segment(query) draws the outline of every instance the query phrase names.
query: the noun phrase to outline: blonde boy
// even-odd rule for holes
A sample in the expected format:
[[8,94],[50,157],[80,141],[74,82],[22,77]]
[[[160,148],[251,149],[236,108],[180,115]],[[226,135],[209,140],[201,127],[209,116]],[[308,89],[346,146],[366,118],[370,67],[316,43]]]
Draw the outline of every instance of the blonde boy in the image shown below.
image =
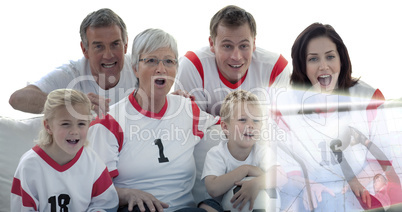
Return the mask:
[[[261,132],[263,124],[263,114],[257,96],[247,91],[241,90],[236,90],[226,96],[223,103],[220,111],[221,119],[221,126],[226,138],[219,145],[212,148],[207,154],[201,179],[204,179],[208,193],[214,198],[218,197],[224,194],[235,185],[242,187],[232,198],[233,207],[240,210],[245,206],[247,202],[250,202],[249,210],[252,210],[256,198],[260,190],[270,188],[274,188],[285,184],[287,180],[281,167],[276,164],[275,159],[275,155],[266,143],[261,142]],[[248,181],[241,181],[246,177],[255,177]],[[277,175],[277,180],[275,180],[275,172]]]

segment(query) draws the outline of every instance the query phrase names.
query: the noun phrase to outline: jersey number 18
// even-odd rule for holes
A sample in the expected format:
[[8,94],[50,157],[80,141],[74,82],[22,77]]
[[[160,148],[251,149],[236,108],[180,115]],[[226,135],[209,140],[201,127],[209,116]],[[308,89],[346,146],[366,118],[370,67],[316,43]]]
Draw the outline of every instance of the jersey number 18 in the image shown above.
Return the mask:
[[60,212],[68,212],[68,205],[70,202],[70,196],[67,194],[60,194],[57,199],[58,200],[56,204],[56,196],[52,196],[48,199],[48,203],[50,203],[51,207],[51,212],[57,212],[56,210],[57,204],[60,208]]

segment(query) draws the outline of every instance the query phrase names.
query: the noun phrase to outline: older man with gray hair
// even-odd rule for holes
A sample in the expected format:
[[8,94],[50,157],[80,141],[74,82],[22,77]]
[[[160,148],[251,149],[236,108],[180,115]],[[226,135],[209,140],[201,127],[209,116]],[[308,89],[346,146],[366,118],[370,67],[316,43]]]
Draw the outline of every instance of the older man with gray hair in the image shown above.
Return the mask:
[[82,21],[80,29],[81,43],[81,47],[84,57],[76,61],[72,61],[57,68],[40,79],[40,80],[14,92],[11,96],[9,102],[13,108],[24,112],[34,113],[38,114],[41,113],[48,94],[53,90],[61,88],[69,88],[79,90],[87,94],[92,104],[92,109],[99,115],[107,113],[109,109],[109,105],[117,102],[131,92],[137,85],[137,81],[131,66],[130,56],[126,55],[128,38],[126,26],[122,19],[110,9],[104,8],[91,13]]

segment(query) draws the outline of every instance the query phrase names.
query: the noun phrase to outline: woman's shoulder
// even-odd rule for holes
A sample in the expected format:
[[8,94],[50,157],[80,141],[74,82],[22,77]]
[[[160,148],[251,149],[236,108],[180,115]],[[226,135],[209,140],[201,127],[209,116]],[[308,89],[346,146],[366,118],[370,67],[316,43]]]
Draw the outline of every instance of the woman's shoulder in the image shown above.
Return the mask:
[[[186,98],[182,96],[173,94],[169,94],[166,96],[167,100],[167,108],[166,115],[168,116],[173,115],[177,116],[180,114],[181,117],[192,117],[191,111],[193,111],[195,106],[198,108],[198,107],[195,102],[193,102],[190,98]],[[185,114],[191,114],[190,116],[184,115]]]
[[270,64],[275,65],[277,61],[280,56],[280,54],[275,52],[272,52],[262,48],[258,47],[257,47],[255,51],[253,53],[253,62],[260,62],[266,64],[266,63]]
[[192,102],[190,98],[187,98],[180,95],[173,94],[169,93],[171,94],[166,95],[167,99],[169,105],[174,104],[179,104],[177,105],[186,104],[191,104],[191,102]]
[[361,80],[359,80],[355,85],[350,88],[349,87],[349,92],[350,96],[355,97],[364,97],[371,98],[376,91],[377,89],[373,87],[365,82]]

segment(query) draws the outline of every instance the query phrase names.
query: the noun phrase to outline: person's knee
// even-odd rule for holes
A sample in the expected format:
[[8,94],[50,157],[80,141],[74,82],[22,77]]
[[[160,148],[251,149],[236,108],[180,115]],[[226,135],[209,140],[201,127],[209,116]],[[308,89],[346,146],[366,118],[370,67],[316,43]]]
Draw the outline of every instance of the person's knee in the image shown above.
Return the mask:
[[200,209],[203,209],[207,212],[219,212],[217,210],[210,206],[203,203],[202,202],[199,206]]
[[223,209],[220,203],[217,201],[213,199],[207,199],[199,203],[198,207],[207,211],[208,212],[223,212]]

